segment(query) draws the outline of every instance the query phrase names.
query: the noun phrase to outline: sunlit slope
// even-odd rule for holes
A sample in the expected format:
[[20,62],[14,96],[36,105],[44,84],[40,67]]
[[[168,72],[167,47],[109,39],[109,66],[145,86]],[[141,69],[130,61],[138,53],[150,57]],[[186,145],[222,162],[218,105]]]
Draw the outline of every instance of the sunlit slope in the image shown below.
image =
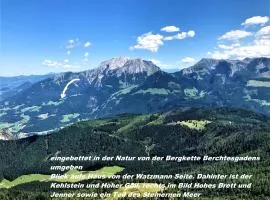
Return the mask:
[[[37,181],[40,182],[68,182],[72,183],[90,179],[91,175],[96,175],[103,176],[108,178],[113,175],[122,171],[123,171],[124,168],[116,166],[111,166],[113,167],[104,167],[98,170],[92,171],[83,171],[71,170],[67,172],[64,174],[68,178],[60,178],[62,179],[56,178],[51,178],[51,175],[34,174],[24,175],[21,176],[12,181],[7,181],[9,180],[3,179],[0,183],[0,188],[9,188],[14,187],[19,185]],[[74,178],[74,176],[77,177],[83,177],[81,178]],[[84,176],[79,176],[82,175]]]

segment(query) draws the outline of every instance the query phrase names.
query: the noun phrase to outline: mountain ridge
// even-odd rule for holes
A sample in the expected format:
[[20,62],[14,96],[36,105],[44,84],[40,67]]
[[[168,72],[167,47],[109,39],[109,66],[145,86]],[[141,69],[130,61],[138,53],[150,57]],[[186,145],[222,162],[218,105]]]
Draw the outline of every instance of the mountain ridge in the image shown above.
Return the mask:
[[[0,107],[0,130],[29,134],[33,132],[42,132],[59,128],[66,126],[74,122],[89,119],[93,119],[116,114],[128,112],[135,113],[150,113],[180,107],[216,107],[225,106],[238,107],[252,110],[270,115],[270,58],[261,58],[245,59],[240,61],[234,60],[224,60],[202,59],[193,66],[174,73],[168,73],[163,71],[151,62],[140,59],[129,59],[125,57],[119,58],[115,58],[102,62],[98,68],[93,69],[80,72],[69,72],[58,74],[36,83],[24,90],[5,100]],[[60,95],[65,87],[67,87],[63,99]],[[70,81],[75,79],[79,80],[67,86]]]

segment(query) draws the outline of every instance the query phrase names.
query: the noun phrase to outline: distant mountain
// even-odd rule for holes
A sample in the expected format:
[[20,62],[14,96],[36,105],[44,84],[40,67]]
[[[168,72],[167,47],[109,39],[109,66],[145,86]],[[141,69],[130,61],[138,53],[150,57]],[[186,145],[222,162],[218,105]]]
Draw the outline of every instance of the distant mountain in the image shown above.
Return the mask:
[[34,75],[24,76],[6,77],[1,77],[0,75],[0,101],[1,101],[8,97],[13,96],[14,94],[19,92],[31,86],[32,84],[53,76],[53,74],[49,74],[45,75]]
[[112,113],[131,112],[138,112],[147,113],[155,111],[161,111],[177,107],[192,107],[196,106],[215,107],[223,106],[240,107],[270,114],[270,58],[256,58],[254,59],[246,59],[242,61],[236,60],[225,60],[203,59],[193,66],[172,74],[164,72],[158,72],[148,77],[145,82],[124,94],[118,94],[118,98],[112,98],[102,106],[100,117],[105,109],[106,114]]
[[[77,73],[70,72],[57,74],[51,77],[33,84],[28,88],[18,93],[2,102],[1,111],[1,128],[7,132],[6,129],[11,130],[11,132],[25,132],[29,134],[31,132],[39,132],[51,130],[61,127],[78,120],[91,118],[95,118],[97,110],[112,94],[130,87],[134,87],[139,85],[145,81],[147,77],[160,70],[159,68],[150,61],[146,61],[141,59],[129,59],[125,57],[118,57],[102,62],[98,68]],[[61,94],[69,82],[75,79],[80,79],[67,87],[65,98],[61,98]]]
[[[41,133],[54,130],[65,126],[79,120],[91,119],[128,112],[133,113],[148,113],[167,110],[178,107],[217,107],[224,106],[245,108],[270,115],[270,58],[256,58],[240,60],[226,60],[204,59],[201,60],[193,66],[172,74],[162,71],[150,61],[139,59],[130,59],[126,57],[119,57],[102,62],[98,68],[77,73],[70,72],[53,75],[53,76],[35,83],[18,93],[2,102],[0,109],[0,128],[5,135],[10,132],[18,133],[27,135],[39,132]],[[60,96],[64,92],[64,99]]]

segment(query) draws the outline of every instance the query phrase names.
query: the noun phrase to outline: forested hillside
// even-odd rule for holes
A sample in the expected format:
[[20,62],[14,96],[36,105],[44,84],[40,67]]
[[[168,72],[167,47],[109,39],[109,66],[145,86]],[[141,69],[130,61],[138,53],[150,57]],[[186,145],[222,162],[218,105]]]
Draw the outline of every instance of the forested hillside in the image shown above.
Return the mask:
[[[224,108],[212,109],[197,108],[193,109],[174,110],[163,113],[144,115],[123,114],[116,117],[80,122],[76,123],[53,134],[42,136],[33,136],[25,139],[0,142],[0,179],[11,181],[23,175],[30,174],[50,174],[50,166],[54,163],[48,160],[53,156],[103,155],[113,156],[117,155],[142,156],[165,156],[169,155],[176,156],[205,156],[218,156],[222,155],[231,156],[252,156],[261,157],[261,161],[255,162],[180,162],[129,162],[81,162],[85,170],[96,170],[106,166],[119,166],[125,169],[121,173],[169,174],[174,173],[225,173],[253,174],[254,178],[252,180],[253,188],[245,190],[234,189],[232,193],[227,190],[207,190],[206,196],[221,194],[228,199],[266,199],[270,197],[269,183],[270,147],[270,120],[267,116],[244,110]],[[7,189],[1,189],[1,199],[48,199],[48,183],[32,182]],[[67,164],[76,164],[71,162]],[[84,181],[90,182],[95,180]]]

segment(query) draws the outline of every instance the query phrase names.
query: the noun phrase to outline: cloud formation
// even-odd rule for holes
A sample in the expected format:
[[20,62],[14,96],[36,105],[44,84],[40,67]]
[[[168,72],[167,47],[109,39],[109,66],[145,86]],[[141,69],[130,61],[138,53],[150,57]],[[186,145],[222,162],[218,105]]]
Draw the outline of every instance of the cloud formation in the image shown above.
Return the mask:
[[170,32],[168,33],[172,32],[176,32],[180,31],[180,28],[179,28],[175,26],[166,26],[162,28],[159,30],[166,32]]
[[247,26],[256,25],[260,24],[258,25],[263,25],[267,23],[269,21],[269,17],[265,16],[253,16],[253,17],[246,19],[245,22],[244,22],[240,25]]
[[254,33],[252,35],[251,41],[247,43],[244,42],[227,44],[218,44],[218,45],[217,49],[213,52],[209,52],[209,54],[212,58],[219,59],[243,59],[247,57],[270,57],[270,26],[266,26],[261,28]]
[[180,32],[177,34],[172,36],[168,36],[164,37],[165,42],[166,41],[175,40],[180,40],[184,39],[188,37],[192,37],[191,38],[195,36],[195,31],[191,30],[187,32]]
[[252,34],[253,33],[242,30],[233,30],[228,32],[227,32],[218,38],[218,40],[237,40],[250,36],[252,36]]
[[218,44],[218,47],[221,49],[226,49],[227,50],[232,49],[236,47],[239,47],[241,45],[238,43],[234,43],[230,45]]
[[133,49],[144,49],[148,50],[152,52],[157,52],[160,46],[162,46],[164,44],[163,41],[164,36],[163,36],[159,34],[152,34],[152,32],[148,32],[148,33],[143,34],[137,38],[137,44],[134,46],[130,48]]
[[191,57],[186,57],[182,59],[181,62],[184,63],[188,64],[193,63],[196,61],[195,58]]
[[84,43],[84,47],[89,47],[91,44],[92,46],[91,42],[88,41]]
[[89,53],[87,52],[85,52],[83,57],[83,61],[87,62],[88,60]]
[[69,55],[71,54],[71,50],[78,47],[84,47],[86,48],[92,45],[93,44],[89,41],[87,41],[83,43],[78,39],[80,38],[75,38],[77,39],[72,39],[68,40],[66,46],[65,44],[66,54]]
[[43,61],[42,64],[50,67],[56,67],[62,64],[57,61],[55,61],[47,59]]
[[191,57],[187,56],[189,57],[185,57],[176,63],[179,65],[180,65],[180,69],[186,68],[191,66],[195,64],[196,60],[195,58]]
[[[254,26],[252,32],[244,30],[236,30],[230,31],[218,38],[218,42],[217,46],[213,52],[208,52],[207,54],[216,59],[243,59],[247,57],[270,57],[270,26],[265,24],[269,21],[269,17],[255,16],[244,20],[246,21],[240,24],[246,28],[251,25],[262,25],[260,26]],[[247,37],[249,37],[249,40],[240,40]]]
[[160,67],[164,68],[170,66],[167,64],[165,64],[159,60],[155,59],[147,59],[149,60],[153,63],[159,67]]
[[256,33],[256,37],[258,37],[262,39],[270,39],[270,26],[266,26],[262,28]]
[[157,52],[159,49],[164,43],[164,41],[179,40],[181,40],[189,37],[191,38],[195,36],[195,32],[194,30],[190,30],[187,32],[179,32],[181,30],[177,27],[173,26],[168,26],[161,28],[161,31],[170,32],[176,32],[177,30],[177,34],[169,36],[165,36],[160,34],[154,34],[151,32],[146,33],[141,35],[137,37],[137,44],[133,46],[130,47],[130,50],[137,49],[144,49],[148,50],[152,52]]
[[68,40],[68,42],[66,46],[66,49],[72,49],[76,47],[80,46],[80,42],[78,38],[74,39],[72,39]]

